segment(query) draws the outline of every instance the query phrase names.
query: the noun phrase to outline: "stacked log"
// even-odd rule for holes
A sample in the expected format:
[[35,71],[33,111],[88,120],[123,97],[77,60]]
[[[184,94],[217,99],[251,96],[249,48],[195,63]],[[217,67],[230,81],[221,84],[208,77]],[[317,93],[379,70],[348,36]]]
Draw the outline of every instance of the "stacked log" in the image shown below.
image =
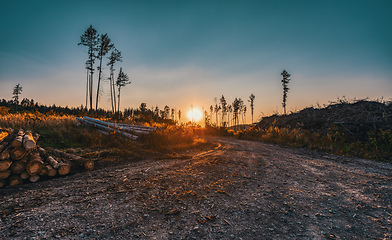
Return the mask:
[[70,174],[72,169],[80,169],[81,167],[86,170],[93,170],[94,166],[94,162],[90,160],[52,148],[44,149],[36,144],[39,137],[39,134],[34,133],[21,129],[16,133],[14,134],[12,129],[4,129],[0,127],[0,187],[21,185],[25,182],[36,182],[44,178],[49,178],[58,176],[62,176]]
[[84,116],[86,117],[80,118],[75,118],[82,124],[95,127],[98,131],[105,134],[110,133],[114,133],[123,137],[133,140],[137,140],[140,135],[143,135],[148,134],[156,130],[156,128],[154,127],[150,127],[135,125],[124,124],[114,123],[104,121],[88,117]]

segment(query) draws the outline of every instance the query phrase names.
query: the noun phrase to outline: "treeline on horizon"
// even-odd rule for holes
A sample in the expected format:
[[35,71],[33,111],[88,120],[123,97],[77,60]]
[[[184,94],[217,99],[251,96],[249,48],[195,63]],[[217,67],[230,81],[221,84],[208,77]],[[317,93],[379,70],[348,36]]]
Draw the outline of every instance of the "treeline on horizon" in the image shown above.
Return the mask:
[[170,108],[166,105],[163,110],[159,109],[158,106],[151,109],[147,108],[147,103],[141,103],[140,108],[127,108],[122,112],[114,113],[110,110],[99,109],[97,110],[88,110],[82,105],[79,107],[58,106],[54,104],[50,106],[44,105],[34,101],[33,99],[24,98],[19,104],[12,100],[1,99],[0,104],[0,114],[27,113],[37,113],[49,115],[70,115],[79,116],[79,117],[88,115],[93,117],[119,119],[131,119],[136,122],[160,123],[175,124],[181,120],[181,111],[175,111],[175,109]]

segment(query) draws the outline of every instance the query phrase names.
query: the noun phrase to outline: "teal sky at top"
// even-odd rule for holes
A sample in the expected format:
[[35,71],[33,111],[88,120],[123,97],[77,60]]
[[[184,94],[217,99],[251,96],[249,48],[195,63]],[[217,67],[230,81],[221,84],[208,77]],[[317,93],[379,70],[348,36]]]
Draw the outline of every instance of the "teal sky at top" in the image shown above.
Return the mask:
[[123,54],[123,66],[167,69],[188,66],[195,66],[232,74],[243,74],[261,71],[269,71],[277,76],[283,68],[298,75],[309,77],[309,81],[321,75],[347,77],[364,75],[369,77],[386,79],[391,87],[392,77],[392,0],[363,0],[293,1],[289,0],[267,1],[89,1],[10,1],[0,0],[0,84],[15,78],[26,79],[30,77],[37,77],[60,70],[83,70],[87,49],[77,45],[80,40],[80,36],[91,23],[100,33],[107,33],[115,45]]

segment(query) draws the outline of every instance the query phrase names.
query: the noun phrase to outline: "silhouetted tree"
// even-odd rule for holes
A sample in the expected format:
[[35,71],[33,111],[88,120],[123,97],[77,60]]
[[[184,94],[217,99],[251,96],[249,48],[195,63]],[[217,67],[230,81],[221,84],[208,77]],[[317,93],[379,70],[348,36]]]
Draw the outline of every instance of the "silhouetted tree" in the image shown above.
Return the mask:
[[288,77],[292,76],[285,70],[283,70],[281,74],[282,76],[282,80],[281,80],[283,88],[283,100],[282,105],[284,109],[284,115],[286,115],[286,108],[287,92],[289,91],[288,84],[289,83],[291,79]]
[[109,76],[110,84],[111,99],[112,111],[113,113],[116,112],[116,97],[114,71],[114,64],[117,62],[122,61],[122,59],[121,52],[114,48],[109,57],[108,56],[109,61],[106,65],[110,66],[110,78]]
[[242,115],[244,111],[244,103],[242,99],[240,97],[238,100],[238,109],[239,107],[238,112],[238,116],[237,118],[238,126],[240,122],[239,117],[240,116],[241,116],[243,120],[243,115]]
[[236,127],[238,124],[238,116],[240,108],[240,103],[239,99],[235,98],[235,99],[232,105],[233,110],[233,114],[234,124]]
[[96,103],[96,107],[95,109],[97,112],[98,107],[100,90],[101,77],[102,71],[102,62],[103,56],[105,56],[114,46],[115,45],[111,44],[111,40],[108,36],[107,34],[103,34],[99,37],[98,42],[98,53],[99,63],[100,61],[98,69],[99,73],[97,87]]
[[93,76],[94,70],[93,65],[97,56],[96,55],[97,50],[98,38],[97,30],[92,27],[92,25],[90,25],[90,27],[85,31],[83,35],[81,35],[81,40],[79,44],[78,45],[88,46],[88,59],[86,63],[86,65],[89,71],[90,71],[90,75],[88,81],[88,87],[89,91],[88,91],[90,102],[90,110],[92,110],[92,100],[93,80]]
[[178,112],[178,121],[180,124],[181,120],[181,118],[182,114],[181,116],[182,113],[180,109]]
[[211,105],[210,108],[210,120],[212,126],[212,117],[214,109],[213,105]]
[[15,105],[15,109],[17,112],[17,107],[19,103],[19,96],[22,92],[22,86],[21,88],[20,84],[18,84],[14,87],[13,92],[13,97]]
[[163,118],[166,119],[170,118],[169,117],[170,111],[170,107],[167,106],[167,104],[164,108],[164,114]]
[[221,109],[222,108],[218,105],[217,100],[217,98],[214,98],[215,105],[214,110],[214,111],[216,115],[216,126],[217,128],[219,124],[218,119],[218,114]]
[[248,100],[250,103],[251,110],[251,114],[252,122],[251,122],[253,125],[253,121],[254,107],[254,101],[255,97],[252,93],[249,97],[249,100]]
[[230,116],[233,111],[232,105],[228,105],[227,108],[228,115],[227,113],[228,117],[228,127],[231,127],[229,126],[233,124],[230,124]]
[[175,121],[175,112],[176,112],[174,108],[172,108],[171,111],[171,120]]
[[116,83],[117,88],[118,86],[118,106],[117,111],[119,114],[120,110],[120,94],[121,88],[131,83],[127,74],[122,71],[122,68],[120,68],[120,70]]
[[154,115],[158,117],[159,117],[159,109],[157,105],[154,110]]
[[222,112],[222,118],[221,125],[224,126],[226,125],[224,119],[225,116],[227,112],[227,103],[223,95],[222,96],[220,99],[221,106]]
[[243,106],[243,116],[244,120],[243,118],[243,124],[247,123],[246,122],[246,114],[247,108],[245,104]]

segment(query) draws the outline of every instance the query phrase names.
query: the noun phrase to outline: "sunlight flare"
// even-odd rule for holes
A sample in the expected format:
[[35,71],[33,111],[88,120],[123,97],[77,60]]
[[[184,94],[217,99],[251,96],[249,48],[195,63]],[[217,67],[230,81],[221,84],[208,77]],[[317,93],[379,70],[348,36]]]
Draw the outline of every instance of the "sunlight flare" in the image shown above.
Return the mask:
[[187,116],[190,121],[195,122],[200,121],[203,116],[203,115],[200,109],[192,107],[190,107],[192,108],[188,111]]

